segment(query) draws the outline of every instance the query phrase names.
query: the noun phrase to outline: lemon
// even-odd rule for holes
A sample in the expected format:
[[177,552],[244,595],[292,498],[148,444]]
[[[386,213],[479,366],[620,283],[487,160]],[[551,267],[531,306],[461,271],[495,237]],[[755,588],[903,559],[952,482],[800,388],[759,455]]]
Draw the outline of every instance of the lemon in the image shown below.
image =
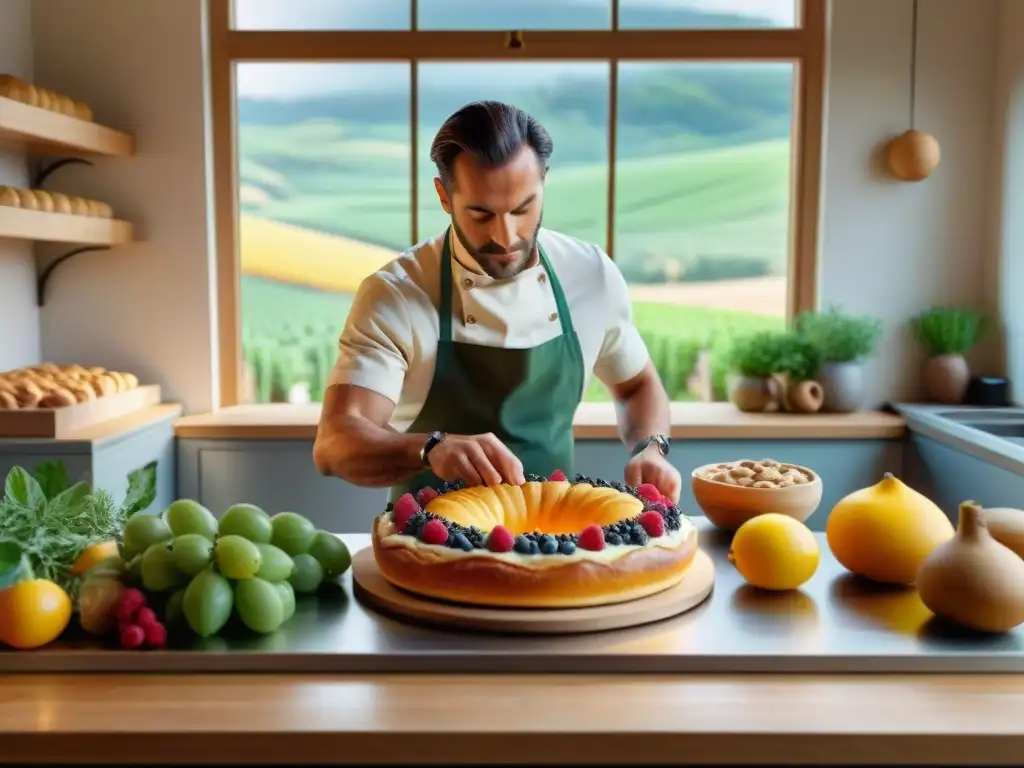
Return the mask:
[[803,523],[785,515],[774,513],[769,513],[749,519],[735,533],[729,553],[729,559],[748,583],[759,588],[779,591],[796,589],[809,580],[815,573],[819,564],[820,552],[816,537]]

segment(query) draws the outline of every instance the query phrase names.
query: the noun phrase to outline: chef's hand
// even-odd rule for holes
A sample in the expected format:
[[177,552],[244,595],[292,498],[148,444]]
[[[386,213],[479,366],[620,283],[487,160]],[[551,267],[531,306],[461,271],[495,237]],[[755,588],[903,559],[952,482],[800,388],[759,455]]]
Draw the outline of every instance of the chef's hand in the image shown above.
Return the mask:
[[427,454],[431,469],[436,476],[447,482],[461,480],[468,486],[508,484],[519,485],[525,483],[524,470],[521,462],[500,440],[490,433],[475,435],[459,435],[449,434]]
[[678,504],[681,488],[681,474],[667,459],[661,452],[657,444],[653,442],[629,461],[625,470],[625,482],[629,485],[635,487],[648,483],[654,485],[663,495],[671,500],[673,504]]

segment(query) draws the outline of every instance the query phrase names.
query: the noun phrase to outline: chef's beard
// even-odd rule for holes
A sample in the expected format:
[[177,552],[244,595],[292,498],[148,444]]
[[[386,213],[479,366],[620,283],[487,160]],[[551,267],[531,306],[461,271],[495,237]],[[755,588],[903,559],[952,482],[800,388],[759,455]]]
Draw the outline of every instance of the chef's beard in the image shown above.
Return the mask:
[[465,234],[452,216],[452,225],[455,233],[463,247],[476,261],[487,275],[495,279],[504,280],[513,278],[529,266],[535,249],[543,219],[543,211],[529,241],[521,240],[512,247],[510,251],[520,254],[514,261],[507,263],[496,261],[489,255],[494,253],[505,254],[506,250],[492,241],[478,247],[473,244]]

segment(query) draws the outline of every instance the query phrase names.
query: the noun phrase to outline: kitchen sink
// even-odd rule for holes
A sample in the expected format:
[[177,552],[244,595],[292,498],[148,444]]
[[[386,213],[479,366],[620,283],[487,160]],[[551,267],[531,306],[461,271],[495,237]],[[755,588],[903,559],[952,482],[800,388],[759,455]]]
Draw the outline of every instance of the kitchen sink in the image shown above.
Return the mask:
[[935,415],[958,423],[969,424],[1016,423],[1024,424],[1024,408],[1004,408],[938,411]]

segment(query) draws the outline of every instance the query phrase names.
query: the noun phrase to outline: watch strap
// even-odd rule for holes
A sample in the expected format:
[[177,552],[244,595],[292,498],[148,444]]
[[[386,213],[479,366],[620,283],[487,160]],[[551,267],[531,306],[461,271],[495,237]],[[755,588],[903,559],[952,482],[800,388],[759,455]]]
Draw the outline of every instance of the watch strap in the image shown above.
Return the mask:
[[429,460],[428,455],[431,450],[444,440],[446,433],[439,431],[433,431],[428,434],[421,448],[420,453],[420,461],[425,466],[429,466]]
[[635,457],[645,450],[652,442],[656,442],[662,455],[668,455],[670,446],[668,436],[661,434],[655,434],[642,439],[635,444],[631,452],[631,456]]

